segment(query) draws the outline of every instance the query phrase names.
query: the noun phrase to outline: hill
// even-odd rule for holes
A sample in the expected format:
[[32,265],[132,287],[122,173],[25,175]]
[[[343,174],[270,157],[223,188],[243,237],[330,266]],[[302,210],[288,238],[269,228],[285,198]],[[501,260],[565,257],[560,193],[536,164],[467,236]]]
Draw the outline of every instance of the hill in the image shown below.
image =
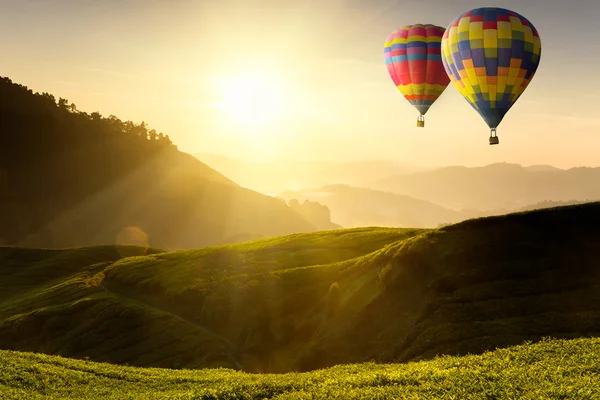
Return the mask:
[[287,202],[284,198],[279,198],[283,201],[293,210],[302,216],[308,221],[310,222],[320,230],[329,230],[342,228],[343,227],[331,221],[331,211],[327,206],[323,205],[318,202],[314,202],[306,199],[301,203],[296,199],[291,199]]
[[317,230],[314,226],[277,199],[243,188],[190,155],[178,151],[167,136],[148,128],[145,123],[124,122],[112,115],[106,118],[95,112],[90,114],[80,111],[66,100],[46,93],[34,93],[26,87],[14,83],[7,78],[0,78],[0,244],[42,247],[69,247],[115,243],[131,243],[172,249],[197,247],[228,242],[228,238],[243,235],[270,236]]
[[414,234],[414,230],[384,229],[358,229],[295,235],[240,244],[169,253],[137,247],[109,246],[64,250],[47,250],[0,248],[0,348],[35,351],[72,357],[88,357],[94,360],[145,366],[194,367],[221,365],[237,368],[254,368],[260,364],[256,357],[268,356],[268,346],[273,345],[272,329],[282,322],[287,332],[287,340],[304,340],[303,329],[311,330],[311,310],[331,284],[313,266],[335,264],[368,254],[390,243]]
[[564,206],[575,205],[580,204],[584,204],[587,202],[583,201],[572,200],[570,201],[545,201],[533,204],[521,208],[517,211],[528,211],[549,208],[554,208]]
[[157,368],[149,369],[119,366],[27,353],[0,351],[3,366],[0,370],[0,390],[5,400],[54,398],[83,400],[90,399],[264,399],[268,398],[287,399],[381,399],[385,398],[404,399],[426,398],[447,399],[522,398],[555,398],[590,399],[600,391],[600,381],[596,359],[600,349],[600,342],[596,339],[557,340],[499,350],[477,356],[440,358],[432,361],[403,364],[379,365],[373,363],[338,366],[328,369],[305,373],[291,373],[279,375],[256,375],[221,369],[194,371],[177,371]]
[[523,167],[517,164],[499,163],[482,167],[470,168],[459,166],[446,167],[433,170],[393,176],[378,180],[372,180],[362,186],[420,198],[455,210],[472,209],[490,211],[497,209],[517,210],[528,205],[545,201],[593,201],[600,200],[600,187],[596,184],[600,179],[600,168],[590,168],[584,167],[562,170],[547,166]]
[[292,199],[316,201],[330,208],[332,220],[346,227],[371,226],[386,226],[428,228],[434,228],[441,224],[453,223],[466,219],[470,215],[445,208],[435,204],[409,196],[396,194],[387,192],[345,185],[328,185],[318,188],[283,192],[281,196],[287,199]]
[[600,334],[599,290],[600,232],[600,202],[472,220],[435,230],[366,228],[299,234],[238,244],[172,252],[154,251],[129,258],[119,246],[65,250],[3,249],[0,260],[0,349],[31,351],[139,366],[184,367],[221,366],[255,372],[305,371],[340,364],[373,361],[400,362],[432,358],[439,354],[462,355],[539,340],[544,337],[575,338]]

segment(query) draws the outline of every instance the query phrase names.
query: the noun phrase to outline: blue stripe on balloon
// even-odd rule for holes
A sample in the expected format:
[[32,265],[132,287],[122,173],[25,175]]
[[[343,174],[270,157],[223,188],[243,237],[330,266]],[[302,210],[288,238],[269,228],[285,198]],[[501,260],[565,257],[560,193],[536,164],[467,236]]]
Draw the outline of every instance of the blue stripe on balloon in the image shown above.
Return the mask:
[[498,59],[496,58],[488,58],[486,59],[485,60],[486,74],[488,77],[490,76],[494,77],[498,75]]
[[473,64],[475,68],[481,68],[486,66],[485,64],[486,60],[485,58],[484,49],[483,48],[479,48],[477,49],[471,49],[471,57],[473,61]]
[[407,56],[409,61],[417,61],[426,60],[427,58],[427,54],[408,54]]
[[459,51],[462,50],[470,50],[470,41],[466,40],[461,40],[463,41],[459,41],[458,44]]
[[[454,56],[453,59],[455,66],[456,64],[457,71],[459,71],[464,70],[464,66],[462,60],[462,58]],[[459,80],[461,79],[459,78],[458,78]]]
[[497,128],[501,122],[504,116],[508,110],[507,108],[501,108],[497,106],[494,108],[490,108],[489,105],[486,107],[480,107],[479,112],[490,128]]
[[483,18],[484,22],[493,22],[497,21],[497,9],[495,8],[486,8],[484,9]]
[[427,42],[421,41],[412,41],[406,44],[407,48],[426,47],[427,47]]
[[511,52],[512,58],[521,59],[523,58],[524,52],[524,41],[515,39],[512,39],[512,47]]
[[511,49],[499,48],[498,51],[498,66],[501,67],[509,67],[510,65],[511,58],[512,54],[512,50]]
[[529,71],[531,66],[532,54],[532,53],[528,51],[524,51],[524,53],[521,62],[521,68],[525,70],[525,71]]

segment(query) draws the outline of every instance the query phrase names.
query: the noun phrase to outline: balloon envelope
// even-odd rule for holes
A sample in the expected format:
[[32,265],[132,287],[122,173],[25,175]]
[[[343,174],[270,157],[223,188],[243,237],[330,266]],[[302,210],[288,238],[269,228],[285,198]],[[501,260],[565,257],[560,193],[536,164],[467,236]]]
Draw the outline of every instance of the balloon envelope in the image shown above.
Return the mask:
[[384,44],[384,58],[390,77],[403,96],[423,115],[424,115],[446,88],[450,82],[442,64],[441,53],[441,41],[445,28],[429,24],[408,25],[396,30],[389,35]]
[[522,94],[532,79],[539,65],[541,53],[541,42],[538,32],[529,20],[515,12],[501,8],[477,8],[461,15],[452,21],[444,33],[442,41],[442,56],[444,68],[455,86],[472,107],[481,115],[490,128],[495,129],[501,122],[505,115]]

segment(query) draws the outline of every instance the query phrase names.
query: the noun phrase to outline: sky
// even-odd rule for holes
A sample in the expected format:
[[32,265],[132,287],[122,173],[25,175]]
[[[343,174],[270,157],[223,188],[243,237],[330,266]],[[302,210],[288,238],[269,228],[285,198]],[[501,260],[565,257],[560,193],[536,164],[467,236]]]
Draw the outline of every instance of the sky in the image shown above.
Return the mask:
[[[292,2],[271,0],[0,0],[0,32],[4,49],[0,62],[0,74],[39,92],[48,92],[75,103],[80,110],[145,123],[169,135],[182,151],[193,153],[216,153],[249,160],[347,161],[386,160],[423,166],[457,165],[476,166],[499,162],[552,165],[563,168],[600,165],[600,116],[597,110],[600,82],[597,63],[600,57],[599,1],[595,0],[560,1],[556,0],[450,0],[297,0]],[[403,98],[388,76],[383,59],[383,43],[391,31],[408,24],[429,23],[445,27],[462,12],[482,6],[494,6],[512,9],[529,19],[540,32],[542,47],[541,65],[528,88],[498,127],[499,146],[488,145],[489,128],[451,84],[427,113],[425,129],[416,128],[417,111]]]

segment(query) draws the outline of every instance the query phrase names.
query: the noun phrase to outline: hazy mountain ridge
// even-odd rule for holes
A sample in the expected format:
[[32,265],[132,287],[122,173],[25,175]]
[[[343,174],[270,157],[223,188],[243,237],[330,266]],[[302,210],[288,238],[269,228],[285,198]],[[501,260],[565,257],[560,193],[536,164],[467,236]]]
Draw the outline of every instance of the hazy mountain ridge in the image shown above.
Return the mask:
[[286,191],[282,193],[282,197],[289,199],[295,198],[305,200],[317,201],[329,207],[331,211],[332,220],[346,227],[369,226],[390,226],[403,227],[434,228],[441,224],[457,222],[466,219],[472,215],[451,210],[430,202],[409,196],[359,187],[354,187],[347,185],[328,185],[314,189],[306,189],[298,191]]
[[243,186],[265,193],[276,195],[285,190],[297,190],[308,187],[317,187],[330,184],[342,184],[357,185],[362,182],[371,182],[379,178],[384,178],[395,172],[411,172],[420,170],[423,168],[391,161],[319,162],[270,161],[256,162],[212,154],[194,154],[195,157],[209,165],[216,170],[230,177]]
[[[389,162],[323,163],[279,163],[256,163],[214,155],[196,155],[201,159],[206,156],[208,162],[240,178],[244,185],[255,189],[262,187],[289,200],[296,196],[300,200],[318,201],[330,208],[333,221],[347,227],[379,225],[394,226],[416,226],[431,227],[477,217],[497,215],[542,207],[574,204],[600,199],[600,190],[595,182],[600,178],[600,168],[583,167],[563,169],[548,165],[523,166],[510,163],[496,163],[481,167],[451,166],[435,168],[422,168]],[[339,199],[326,201],[321,195],[309,194],[313,192],[324,192],[323,187],[354,187],[345,191],[349,205]],[[376,202],[371,204],[364,202],[360,207],[358,191],[363,191],[362,197],[369,189]],[[427,202],[435,211],[431,216],[422,202]],[[383,208],[373,204],[382,202],[386,204]],[[410,197],[402,197],[392,198],[391,194]],[[265,183],[276,174],[274,181]],[[390,208],[398,211],[390,214]]]
[[491,211],[495,209],[514,210],[545,201],[592,201],[600,199],[600,168],[580,167],[564,170],[546,166],[524,167],[518,164],[499,163],[481,167],[470,168],[457,166],[446,167],[433,170],[395,176],[372,182],[371,186],[395,193],[408,195],[427,200],[456,210],[473,209],[484,211]]

